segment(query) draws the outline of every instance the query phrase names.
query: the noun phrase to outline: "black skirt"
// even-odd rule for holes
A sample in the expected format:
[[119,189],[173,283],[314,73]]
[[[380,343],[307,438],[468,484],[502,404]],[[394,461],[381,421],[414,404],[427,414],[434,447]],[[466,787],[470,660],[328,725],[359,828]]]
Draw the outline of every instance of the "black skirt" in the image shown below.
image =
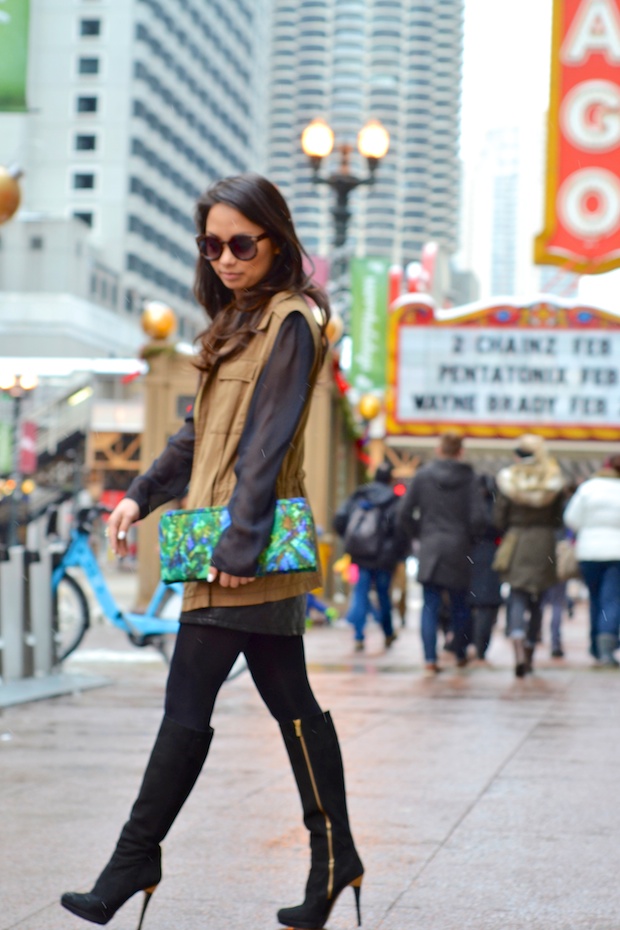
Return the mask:
[[246,605],[223,607],[208,607],[182,612],[180,618],[180,623],[215,626],[238,631],[276,635],[298,636],[304,634],[306,615],[306,595],[303,594],[281,600],[253,605]]

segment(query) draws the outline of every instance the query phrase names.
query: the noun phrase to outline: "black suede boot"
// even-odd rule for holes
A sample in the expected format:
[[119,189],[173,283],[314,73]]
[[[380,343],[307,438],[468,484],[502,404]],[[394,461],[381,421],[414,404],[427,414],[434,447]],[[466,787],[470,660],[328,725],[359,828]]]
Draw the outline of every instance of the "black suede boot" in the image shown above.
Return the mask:
[[122,830],[114,853],[90,893],[66,892],[61,899],[62,906],[83,919],[99,924],[107,924],[123,904],[138,891],[145,891],[145,897],[138,928],[140,930],[146,907],[155,888],[161,879],[161,852],[159,844],[163,840],[192,789],[204,763],[213,735],[213,729],[206,732],[192,730],[178,724],[164,716],[140,789],[129,818]]
[[343,765],[337,736],[329,713],[323,713],[280,725],[302,803],[305,824],[310,833],[311,867],[306,887],[305,902],[299,906],[281,909],[277,915],[280,922],[296,930],[313,930],[323,927],[339,894],[350,884],[354,889],[357,907],[358,925],[361,924],[360,905],[360,891],[364,868],[355,848],[349,824],[346,802]]

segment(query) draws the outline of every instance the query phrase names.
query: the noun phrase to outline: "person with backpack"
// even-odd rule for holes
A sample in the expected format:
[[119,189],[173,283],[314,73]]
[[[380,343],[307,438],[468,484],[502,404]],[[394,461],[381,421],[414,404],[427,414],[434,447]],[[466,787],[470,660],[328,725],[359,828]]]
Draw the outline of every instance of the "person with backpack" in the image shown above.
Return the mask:
[[355,649],[360,652],[364,649],[366,616],[371,609],[369,597],[372,586],[376,590],[379,603],[379,618],[385,637],[385,644],[388,649],[397,637],[393,629],[390,587],[395,566],[407,555],[407,546],[396,532],[396,512],[399,499],[392,487],[392,465],[383,462],[377,469],[372,481],[359,487],[337,511],[333,523],[334,531],[343,538],[345,550],[359,570],[359,575],[354,587],[347,620],[354,626]]

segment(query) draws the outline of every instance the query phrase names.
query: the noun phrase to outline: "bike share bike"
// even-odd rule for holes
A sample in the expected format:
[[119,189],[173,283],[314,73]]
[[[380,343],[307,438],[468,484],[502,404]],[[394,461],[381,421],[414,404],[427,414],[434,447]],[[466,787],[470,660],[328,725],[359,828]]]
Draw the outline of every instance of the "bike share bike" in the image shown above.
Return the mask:
[[[116,627],[124,631],[132,643],[137,647],[151,646],[158,650],[167,663],[169,659],[179,625],[178,620],[181,608],[182,588],[180,584],[167,585],[160,581],[144,613],[128,611],[119,606],[111,592],[90,543],[95,518],[112,512],[107,508],[97,505],[79,510],[67,545],[63,550],[54,552],[52,582],[53,604],[53,623],[56,657],[59,662],[67,658],[79,645],[91,624],[89,601],[82,586],[70,569],[80,569],[105,617]],[[52,512],[47,535],[54,534],[54,518],[56,512]]]

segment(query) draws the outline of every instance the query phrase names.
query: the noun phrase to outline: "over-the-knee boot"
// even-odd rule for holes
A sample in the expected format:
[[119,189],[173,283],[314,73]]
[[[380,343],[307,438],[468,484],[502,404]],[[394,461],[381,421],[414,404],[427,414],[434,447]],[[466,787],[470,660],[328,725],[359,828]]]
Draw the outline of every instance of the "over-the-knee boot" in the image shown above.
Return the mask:
[[310,833],[311,867],[307,883],[304,903],[299,906],[281,909],[277,915],[280,922],[296,930],[313,930],[324,925],[339,894],[349,885],[354,888],[358,919],[360,925],[360,890],[364,869],[354,845],[348,820],[342,759],[336,733],[329,713],[322,713],[280,725],[300,795],[304,816],[304,822]]
[[148,763],[140,790],[128,820],[122,830],[114,853],[89,894],[69,892],[62,895],[61,904],[77,916],[98,924],[106,924],[123,904],[138,891],[145,891],[145,897],[138,929],[140,930],[147,904],[161,877],[161,852],[159,844],[165,837],[193,787],[204,763],[213,735],[213,729],[204,732],[186,728],[164,716],[161,726]]

